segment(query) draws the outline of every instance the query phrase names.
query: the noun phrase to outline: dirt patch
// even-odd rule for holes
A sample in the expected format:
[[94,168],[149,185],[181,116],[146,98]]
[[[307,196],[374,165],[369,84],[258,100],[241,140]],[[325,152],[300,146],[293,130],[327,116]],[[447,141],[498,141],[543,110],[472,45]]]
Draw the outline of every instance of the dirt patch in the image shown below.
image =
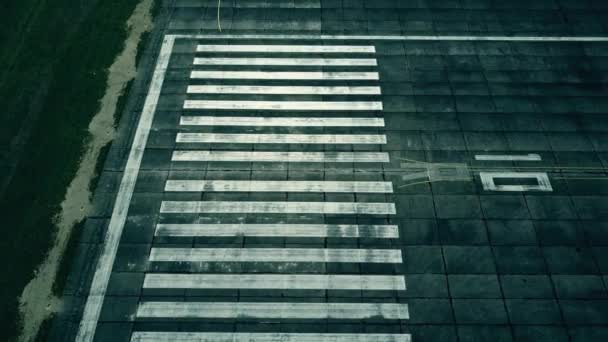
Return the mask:
[[123,50],[117,57],[109,69],[105,94],[100,102],[100,109],[93,118],[88,128],[90,134],[85,152],[82,157],[76,175],[71,182],[61,205],[61,212],[55,217],[56,233],[54,245],[47,255],[45,260],[37,270],[34,277],[24,289],[20,299],[20,311],[22,318],[23,326],[19,341],[29,342],[34,340],[42,322],[60,309],[61,300],[52,294],[52,286],[54,282],[71,233],[74,226],[85,218],[91,207],[92,190],[89,186],[96,173],[95,168],[101,149],[113,140],[115,133],[115,114],[118,100],[124,92],[127,85],[136,75],[136,59],[138,46],[143,34],[151,30],[152,26],[152,14],[153,0],[142,0],[137,6],[127,22],[128,35]]

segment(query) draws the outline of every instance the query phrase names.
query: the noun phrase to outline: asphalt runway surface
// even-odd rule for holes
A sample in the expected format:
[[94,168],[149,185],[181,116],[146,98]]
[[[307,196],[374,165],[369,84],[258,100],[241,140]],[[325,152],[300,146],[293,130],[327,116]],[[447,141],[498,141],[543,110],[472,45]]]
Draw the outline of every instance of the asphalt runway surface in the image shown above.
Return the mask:
[[88,220],[67,291],[68,303],[54,330],[54,339],[68,341],[400,341],[608,341],[608,118],[608,43],[607,4],[599,1],[344,1],[295,1],[222,1],[219,33],[216,1],[176,1],[166,3],[131,97],[131,111],[121,122],[122,133],[110,152],[96,197],[96,213]]

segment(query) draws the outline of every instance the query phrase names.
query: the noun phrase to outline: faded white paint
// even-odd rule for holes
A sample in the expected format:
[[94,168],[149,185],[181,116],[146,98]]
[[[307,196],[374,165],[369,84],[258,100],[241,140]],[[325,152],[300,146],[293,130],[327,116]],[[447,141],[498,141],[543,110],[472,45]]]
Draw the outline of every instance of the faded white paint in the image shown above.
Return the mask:
[[136,313],[136,318],[171,318],[175,319],[192,318],[260,318],[283,319],[359,319],[380,318],[398,320],[409,320],[408,304],[364,303],[295,303],[273,302],[256,303],[248,302],[141,302]]
[[180,192],[287,192],[327,192],[350,193],[393,193],[392,182],[339,181],[244,181],[212,180],[168,180],[165,185],[165,191]]
[[214,161],[237,162],[282,162],[335,163],[386,163],[390,162],[388,153],[380,152],[279,152],[217,151],[197,151],[183,150],[173,152],[172,161]]
[[197,45],[196,52],[238,52],[275,53],[356,53],[375,53],[375,47],[373,46],[336,45],[252,45]]
[[156,227],[155,236],[162,236],[201,237],[224,236],[241,236],[278,237],[282,236],[289,237],[331,237],[354,238],[362,237],[377,238],[398,238],[399,234],[397,225],[338,225],[316,224],[293,224],[283,223],[281,224],[158,224]]
[[282,274],[175,274],[171,273],[167,274],[150,273],[145,276],[143,287],[147,289],[271,289],[294,290],[367,290],[406,291],[405,277],[401,276],[375,275],[333,275],[301,274],[292,275]]
[[[550,181],[547,174],[543,172],[480,172],[479,174],[484,190],[489,191],[521,192],[530,191],[540,191],[549,192],[553,191]],[[537,183],[536,185],[496,185],[494,180],[499,178],[514,179],[535,179]]]
[[163,201],[161,205],[161,213],[255,213],[278,214],[348,214],[371,215],[395,215],[395,205],[392,203],[364,203],[342,202],[279,202],[257,201],[253,202],[243,201]]
[[180,119],[180,125],[191,126],[249,126],[272,127],[384,127],[384,118],[336,118],[306,117],[249,117],[227,116],[220,117],[218,116],[182,116]]
[[475,155],[475,160],[484,161],[540,161],[543,159],[537,154],[515,155],[490,155],[484,154],[486,155]]
[[176,137],[176,142],[181,143],[219,143],[242,144],[386,144],[386,135],[356,134],[234,134],[212,133],[178,133]]
[[382,102],[372,101],[236,101],[214,100],[185,100],[183,107],[185,109],[193,109],[208,110],[212,109],[225,110],[253,110],[306,111],[379,111],[383,109]]
[[196,70],[191,72],[190,78],[195,79],[250,79],[273,80],[378,80],[379,76],[377,72],[333,72],[311,71],[307,72],[303,71],[220,71],[200,71]]
[[187,93],[194,94],[254,94],[277,95],[381,95],[380,87],[368,86],[264,86],[256,85],[252,86],[246,85],[190,85],[187,89]]
[[327,248],[152,248],[149,260],[159,262],[305,262],[328,263],[332,262],[341,263],[402,263],[401,249],[353,249],[341,248],[337,249]]
[[411,334],[381,334],[353,333],[341,334],[319,333],[235,333],[201,332],[149,332],[135,331],[131,338],[131,342],[173,342],[177,341],[190,342],[322,342],[411,342]]
[[205,58],[198,57],[194,59],[194,65],[263,65],[286,66],[376,66],[377,62],[376,59],[371,58],[252,58],[248,57],[240,58],[213,57]]

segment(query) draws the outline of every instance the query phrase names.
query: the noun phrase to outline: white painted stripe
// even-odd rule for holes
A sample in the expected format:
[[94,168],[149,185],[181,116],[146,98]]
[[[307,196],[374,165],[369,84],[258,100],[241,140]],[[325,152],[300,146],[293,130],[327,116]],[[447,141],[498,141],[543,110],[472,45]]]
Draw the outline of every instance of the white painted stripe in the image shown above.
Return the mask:
[[102,246],[101,254],[95,267],[95,271],[80,323],[79,330],[75,340],[79,342],[89,342],[93,341],[110,276],[123,230],[146,144],[154,116],[175,40],[175,36],[165,36],[151,81],[140,118],[135,133],[131,147],[110,220]]
[[194,59],[194,65],[259,65],[288,66],[377,66],[377,62],[376,59],[362,58],[226,58],[222,57],[212,58],[202,58],[198,57]]
[[143,288],[150,289],[272,289],[295,290],[369,290],[406,291],[405,277],[401,276],[371,275],[319,275],[257,274],[160,274],[154,273],[145,275]]
[[341,163],[386,163],[390,162],[388,153],[380,152],[258,152],[254,151],[250,152],[246,151],[196,151],[184,150],[182,151],[174,151],[172,157],[172,161],[214,161],[237,162],[310,162]]
[[381,91],[380,87],[370,86],[261,86],[257,85],[253,86],[243,85],[190,85],[187,89],[187,93],[194,94],[246,94],[289,95],[380,95]]
[[165,191],[181,192],[285,192],[326,192],[349,193],[393,193],[392,182],[339,181],[249,181],[227,180],[167,180],[165,187]]
[[348,35],[323,35],[291,34],[233,34],[231,35],[201,34],[199,35],[174,35],[175,38],[194,39],[267,39],[290,40],[349,40],[412,41],[495,41],[518,42],[608,42],[608,36],[459,36],[453,35],[449,36],[443,35]]
[[141,302],[136,313],[136,318],[171,318],[175,319],[188,318],[261,318],[288,319],[358,319],[379,318],[405,320],[409,319],[408,304],[368,303],[296,303],[274,302],[257,303],[245,302]]
[[401,251],[397,249],[362,249],[300,248],[152,248],[150,255],[150,261],[165,262],[305,262],[328,263],[332,262],[347,263],[402,263]]
[[285,214],[345,214],[394,215],[396,212],[394,203],[364,203],[342,202],[279,202],[257,201],[254,202],[242,201],[163,201],[161,205],[161,213],[252,213]]
[[234,333],[200,332],[147,332],[135,331],[131,338],[131,342],[173,342],[177,341],[190,342],[296,342],[401,342],[411,342],[411,334],[369,334],[365,333],[361,334],[356,333],[342,334],[318,333]]
[[337,45],[197,45],[197,52],[240,52],[281,53],[375,53],[375,46],[369,46]]
[[395,225],[337,225],[315,224],[286,224],[157,224],[155,234],[157,236],[198,237],[227,236],[255,236],[278,237],[331,237],[354,238],[362,237],[375,238],[399,238],[398,227]]
[[182,116],[180,120],[180,125],[201,126],[249,126],[272,127],[384,127],[384,118],[340,118],[302,117],[243,117],[233,116],[229,117],[207,116]]
[[211,109],[228,110],[263,110],[318,111],[379,111],[383,109],[382,102],[370,101],[340,101],[336,102],[324,101],[237,101],[215,100],[185,100],[183,109],[198,109],[207,110]]
[[349,134],[252,134],[234,134],[212,133],[177,133],[176,142],[181,143],[219,143],[242,144],[386,144],[387,140],[385,135]]
[[537,154],[527,154],[525,155],[475,155],[475,160],[486,161],[540,161],[543,159]]
[[327,72],[317,71],[303,72],[289,71],[198,71],[196,70],[191,72],[190,78],[195,79],[250,79],[273,80],[378,80],[379,76],[377,72]]

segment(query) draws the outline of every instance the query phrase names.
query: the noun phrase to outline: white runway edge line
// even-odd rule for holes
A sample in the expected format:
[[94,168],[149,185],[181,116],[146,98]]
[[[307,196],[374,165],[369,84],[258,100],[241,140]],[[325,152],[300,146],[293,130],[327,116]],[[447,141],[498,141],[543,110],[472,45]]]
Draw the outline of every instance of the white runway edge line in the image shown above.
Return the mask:
[[409,320],[409,310],[407,304],[366,303],[295,303],[273,302],[260,303],[244,302],[141,302],[136,313],[136,318],[164,318],[168,319],[193,318],[262,318],[285,319],[365,319],[381,317],[385,319],[402,320]]
[[608,36],[468,36],[446,35],[322,35],[300,34],[287,34],[283,35],[277,34],[227,34],[223,35],[213,34],[199,34],[197,35],[173,35],[174,38],[185,39],[217,39],[221,40],[232,39],[265,39],[288,40],[357,40],[372,41],[376,40],[381,41],[494,41],[519,42],[608,42]]
[[342,334],[320,333],[238,333],[194,332],[149,332],[135,331],[131,338],[131,342],[173,342],[177,341],[190,342],[286,342],[318,342],[322,341],[331,342],[411,342],[411,335],[407,334],[360,334],[356,333]]
[[540,155],[536,154],[528,154],[524,155],[475,155],[475,160],[482,161],[541,161],[542,159]]
[[168,180],[165,185],[165,191],[172,192],[326,192],[349,193],[393,193],[392,182],[338,181],[251,181],[225,180]]
[[176,140],[177,143],[218,143],[241,144],[354,144],[386,144],[387,140],[385,135],[357,134],[239,134],[217,133],[177,133]]
[[157,224],[155,232],[155,236],[196,237],[237,236],[278,237],[329,237],[352,238],[366,237],[367,238],[399,238],[398,226],[394,225],[338,225],[316,224],[294,224],[284,223],[282,224]]
[[342,45],[197,45],[196,52],[249,52],[272,53],[356,53],[371,54],[375,53],[375,46],[364,46]]
[[373,275],[308,275],[263,274],[162,274],[152,273],[145,276],[143,285],[144,289],[262,289],[301,290],[353,290],[406,291],[405,277],[401,276]]
[[214,110],[270,110],[283,111],[287,110],[292,111],[380,111],[383,109],[382,102],[368,101],[339,101],[335,102],[325,101],[236,101],[214,100],[185,100],[183,107],[184,109],[207,110],[213,109]]
[[376,72],[334,72],[312,71],[308,72],[300,71],[195,71],[190,72],[190,79],[237,79],[241,80],[245,79],[268,80],[319,80],[323,81],[342,80],[379,80],[379,74]]
[[395,215],[396,211],[394,203],[322,202],[279,202],[257,201],[253,202],[241,201],[162,201],[160,212],[168,214],[172,213],[176,214],[199,213],[255,213],[278,214],[318,214],[385,215]]
[[143,289],[235,289],[240,290],[255,289],[308,290],[349,290],[406,291],[406,284],[404,276],[374,275],[307,275],[263,274],[196,274],[154,273],[145,275]]
[[253,117],[231,116],[182,116],[180,119],[180,125],[187,126],[242,126],[253,127],[257,126],[264,127],[384,127],[385,123],[383,118],[342,118],[336,117],[332,118],[312,117]]
[[181,151],[174,151],[172,155],[172,161],[197,162],[219,161],[230,162],[287,162],[292,163],[296,162],[319,163],[387,163],[390,161],[388,153],[382,152],[275,152],[221,151],[196,151],[185,150]]
[[76,341],[81,342],[89,342],[93,341],[97,325],[112,269],[132,196],[149,133],[154,116],[175,40],[175,36],[165,36],[151,81],[130,151],[122,180],[118,192],[100,255],[86,302]]
[[377,66],[377,60],[372,58],[225,58],[227,57],[205,58],[198,57],[194,59],[193,65],[255,65],[260,66],[264,65],[283,66]]
[[353,249],[341,248],[337,249],[327,248],[170,248],[152,248],[149,260],[157,262],[304,262],[327,263],[335,262],[342,263],[401,263],[403,259],[400,249]]
[[381,91],[380,87],[370,86],[286,86],[234,85],[190,85],[187,89],[187,93],[192,94],[255,94],[278,95],[380,95]]

